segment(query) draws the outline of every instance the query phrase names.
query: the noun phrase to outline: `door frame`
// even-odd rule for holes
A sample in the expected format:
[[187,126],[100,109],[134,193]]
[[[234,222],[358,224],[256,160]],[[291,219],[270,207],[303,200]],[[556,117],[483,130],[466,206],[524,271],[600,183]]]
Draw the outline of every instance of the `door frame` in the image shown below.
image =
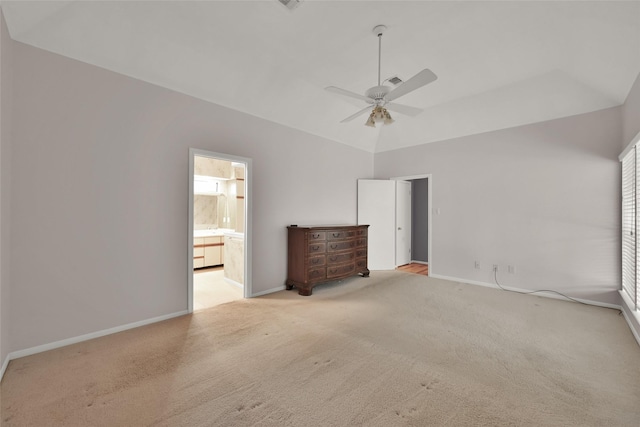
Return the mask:
[[193,222],[194,184],[194,160],[195,156],[213,158],[232,162],[243,163],[245,166],[245,193],[244,204],[245,202],[244,231],[244,298],[248,298],[252,297],[252,271],[251,267],[252,251],[252,159],[243,157],[194,148],[189,148],[188,203],[188,246],[187,250],[188,262],[188,283],[187,290],[188,310],[189,314],[193,312],[193,300],[194,296],[193,285],[193,256],[194,226]]
[[427,198],[429,213],[427,220],[428,246],[428,276],[432,276],[434,265],[433,260],[434,258],[432,248],[432,219],[434,212],[432,201],[433,199],[433,174],[418,174],[420,175],[401,176],[388,178],[391,180],[402,181],[409,181],[419,179],[427,179],[428,189],[428,196]]

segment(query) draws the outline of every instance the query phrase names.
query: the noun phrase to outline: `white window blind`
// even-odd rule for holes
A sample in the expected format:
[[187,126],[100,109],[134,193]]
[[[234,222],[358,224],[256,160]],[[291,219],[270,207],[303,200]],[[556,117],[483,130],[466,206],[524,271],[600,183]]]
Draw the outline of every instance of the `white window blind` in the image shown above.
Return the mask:
[[635,309],[637,310],[638,306],[637,267],[640,263],[637,247],[638,242],[636,238],[638,230],[637,212],[638,212],[637,206],[640,199],[640,179],[640,159],[640,152],[635,146],[622,158],[622,285],[623,291],[627,293],[633,303]]

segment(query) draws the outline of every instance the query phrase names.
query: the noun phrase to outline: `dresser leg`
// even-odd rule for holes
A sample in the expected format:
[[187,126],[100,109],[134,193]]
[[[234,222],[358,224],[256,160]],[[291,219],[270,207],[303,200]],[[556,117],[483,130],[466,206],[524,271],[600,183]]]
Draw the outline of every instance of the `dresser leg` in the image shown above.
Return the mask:
[[367,269],[366,271],[361,273],[362,275],[362,277],[369,277],[370,273],[369,269],[368,271]]
[[299,295],[304,296],[308,296],[312,295],[312,289],[299,289],[298,291]]

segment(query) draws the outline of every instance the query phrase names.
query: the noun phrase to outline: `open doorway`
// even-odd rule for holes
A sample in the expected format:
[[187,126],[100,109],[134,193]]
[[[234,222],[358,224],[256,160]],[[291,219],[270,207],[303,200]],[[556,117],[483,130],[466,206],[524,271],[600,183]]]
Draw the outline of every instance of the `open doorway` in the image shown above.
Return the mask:
[[433,271],[432,232],[432,219],[431,210],[433,193],[432,188],[432,174],[397,177],[386,180],[358,179],[358,224],[369,224],[368,253],[370,270],[389,270],[404,266],[415,269],[418,274],[430,275]]
[[188,257],[189,261],[188,308],[190,312],[213,307],[231,301],[251,296],[251,287],[249,263],[250,231],[249,184],[251,160],[245,158],[200,150],[190,149],[189,156],[189,232]]
[[430,209],[431,209],[432,189],[432,178],[431,174],[419,175],[392,178],[393,180],[409,182],[411,186],[410,197],[411,214],[410,217],[411,226],[410,237],[411,259],[409,263],[398,268],[402,270],[418,274],[429,275],[432,270],[430,266],[431,250],[431,227],[432,221]]

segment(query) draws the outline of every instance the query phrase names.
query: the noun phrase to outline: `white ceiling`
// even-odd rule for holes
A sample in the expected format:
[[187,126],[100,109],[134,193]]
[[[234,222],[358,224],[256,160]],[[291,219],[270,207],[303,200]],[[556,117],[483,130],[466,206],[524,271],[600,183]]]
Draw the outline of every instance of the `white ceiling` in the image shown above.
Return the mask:
[[[623,104],[640,69],[640,1],[465,1],[338,1],[306,0],[292,12],[274,0],[248,1],[24,1],[2,1],[2,8],[13,39],[247,113],[372,152],[377,152],[583,113]],[[382,50],[382,79],[398,74],[404,81],[426,67],[438,75],[438,80],[396,101],[426,110],[413,119],[393,112],[396,123],[374,129],[364,126],[366,115],[344,125],[338,122],[367,105],[326,92],[325,86],[336,86],[362,94],[377,83],[377,37],[370,32],[376,24],[387,24]]]

